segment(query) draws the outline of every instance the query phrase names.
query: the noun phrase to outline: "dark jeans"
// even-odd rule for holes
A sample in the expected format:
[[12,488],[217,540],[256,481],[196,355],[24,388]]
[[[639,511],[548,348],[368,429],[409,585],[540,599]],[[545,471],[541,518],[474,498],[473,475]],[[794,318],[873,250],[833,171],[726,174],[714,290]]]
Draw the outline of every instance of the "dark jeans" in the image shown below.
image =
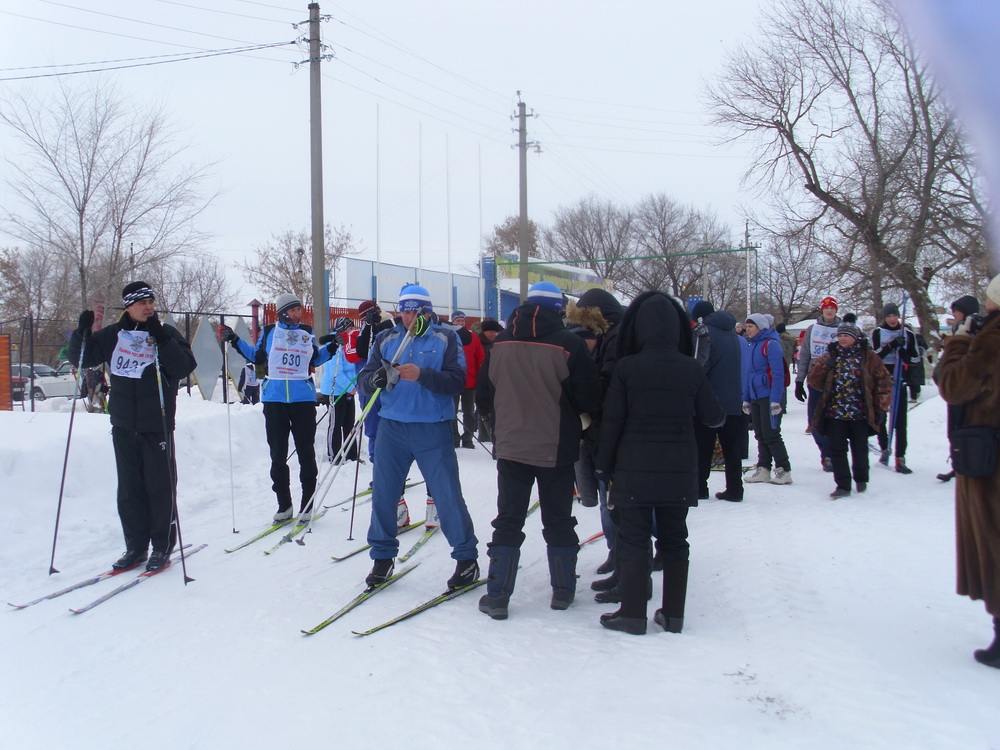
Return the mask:
[[907,446],[907,389],[905,383],[900,382],[894,403],[889,414],[884,416],[878,432],[878,443],[881,450],[889,449],[888,432],[888,425],[895,412],[894,432],[895,440],[895,457],[900,458],[905,457]]
[[519,548],[526,537],[522,530],[529,505],[532,486],[537,483],[543,529],[543,537],[548,547],[576,547],[579,541],[575,528],[577,522],[572,513],[574,479],[574,469],[572,465],[553,467],[539,467],[504,459],[497,459],[498,513],[492,524],[494,528],[491,546],[506,546]]
[[[856,483],[869,483],[869,459],[867,442],[869,435],[868,423],[863,420],[850,421],[826,418],[825,423],[833,469],[834,478],[838,488],[850,490],[852,476]],[[848,464],[848,445],[850,449],[851,460]]]
[[751,401],[751,420],[758,446],[758,457],[756,465],[769,469],[773,466],[790,471],[790,464],[787,451],[781,436],[781,414],[774,418],[773,423],[770,411],[770,404],[767,398]]
[[617,506],[615,509],[619,524],[617,544],[618,559],[627,562],[649,562],[649,545],[651,535],[656,537],[656,549],[664,561],[687,560],[689,556],[688,532],[686,522],[688,506]]
[[725,460],[726,492],[737,497],[743,497],[742,468],[743,446],[747,434],[746,417],[742,413],[738,415],[727,415],[725,423],[720,428],[709,428],[696,418],[694,424],[698,455],[698,467],[699,489],[706,489],[711,471],[711,463],[714,452],[715,440],[717,435]]
[[127,548],[131,550],[148,550],[151,544],[153,551],[168,552],[173,549],[176,533],[173,517],[173,493],[176,487],[176,464],[169,460],[173,457],[173,434],[169,435],[169,452],[161,433],[138,433],[119,427],[112,427],[112,435],[118,479],[117,498],[118,510]]
[[318,471],[315,458],[316,406],[315,401],[286,403],[276,402],[264,402],[263,408],[267,441],[270,451],[272,488],[278,499],[279,510],[284,510],[292,506],[288,460],[289,433],[293,438],[300,468],[299,477],[302,490],[301,508],[310,501],[315,490]]
[[466,388],[454,397],[456,412],[461,408],[461,423],[458,418],[452,421],[454,439],[467,438],[471,439],[477,427],[475,415],[475,400],[476,388]]
[[[327,435],[327,456],[332,461],[340,451],[355,423],[355,401],[353,395],[345,393],[337,399],[332,409]],[[359,435],[348,450],[345,457],[349,460],[358,460],[358,445],[360,441]]]

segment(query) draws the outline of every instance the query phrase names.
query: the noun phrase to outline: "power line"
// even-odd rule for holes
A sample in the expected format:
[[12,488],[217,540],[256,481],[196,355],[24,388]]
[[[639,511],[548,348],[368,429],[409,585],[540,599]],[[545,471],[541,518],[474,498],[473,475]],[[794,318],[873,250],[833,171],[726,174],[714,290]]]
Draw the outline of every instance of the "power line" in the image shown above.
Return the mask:
[[179,2],[176,0],[155,0],[158,2],[171,5],[188,8],[199,11],[209,12],[231,16],[274,23],[287,24],[287,21],[279,21],[276,19],[264,18],[256,16],[211,8]]
[[293,44],[295,41],[267,44],[244,48],[236,48],[231,50],[209,51],[201,53],[192,53],[185,56],[167,60],[156,60],[140,63],[82,70],[56,72],[23,76],[17,76],[0,78],[0,82],[58,77],[91,73],[98,73],[125,69],[151,66],[235,54]]

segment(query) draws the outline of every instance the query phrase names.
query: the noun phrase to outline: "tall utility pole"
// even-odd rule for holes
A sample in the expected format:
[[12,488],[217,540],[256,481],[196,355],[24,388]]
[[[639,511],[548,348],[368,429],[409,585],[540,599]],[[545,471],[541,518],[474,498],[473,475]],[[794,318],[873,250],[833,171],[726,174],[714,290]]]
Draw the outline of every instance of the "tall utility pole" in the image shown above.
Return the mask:
[[[537,153],[542,153],[538,142],[528,142],[526,130],[526,104],[520,100],[520,91],[518,91],[518,117],[519,185],[519,231],[518,235],[519,257],[519,294],[522,305],[526,300],[528,289],[528,277],[529,259],[528,255],[529,241],[529,232],[527,198],[527,169],[526,164],[528,147],[533,146]],[[533,112],[532,117],[536,116]]]
[[319,3],[309,3],[310,95],[311,188],[312,287],[313,309],[313,330],[317,337],[329,333],[329,311],[325,285],[325,258],[324,235],[321,101],[321,56]]

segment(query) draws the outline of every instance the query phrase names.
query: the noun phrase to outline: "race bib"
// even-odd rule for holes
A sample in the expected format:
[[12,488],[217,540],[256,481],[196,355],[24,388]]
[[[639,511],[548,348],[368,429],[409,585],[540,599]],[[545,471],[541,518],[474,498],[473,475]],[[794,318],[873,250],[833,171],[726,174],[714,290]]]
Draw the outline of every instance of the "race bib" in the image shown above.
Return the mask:
[[276,380],[304,380],[308,378],[308,371],[313,349],[313,333],[298,329],[286,329],[276,326],[273,331],[270,351],[268,355],[268,378]]
[[811,355],[814,359],[827,353],[828,345],[837,338],[837,327],[826,326],[814,324],[811,335],[810,344]]
[[155,342],[146,331],[137,331],[119,330],[117,344],[112,356],[110,370],[113,375],[137,379],[141,377],[145,368],[155,361]]
[[245,378],[245,386],[251,387],[258,385],[258,379],[255,370],[253,366],[249,366],[245,368],[246,373]]
[[[884,347],[893,343],[902,333],[901,329],[893,330],[880,328],[880,347]],[[897,350],[893,349],[884,357],[883,362],[886,365],[894,365],[897,357],[896,354]]]

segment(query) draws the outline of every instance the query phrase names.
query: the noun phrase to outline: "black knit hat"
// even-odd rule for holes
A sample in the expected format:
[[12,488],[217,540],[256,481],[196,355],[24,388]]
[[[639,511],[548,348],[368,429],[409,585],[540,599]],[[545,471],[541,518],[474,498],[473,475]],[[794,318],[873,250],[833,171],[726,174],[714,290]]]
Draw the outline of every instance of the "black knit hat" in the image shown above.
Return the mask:
[[980,309],[979,303],[976,297],[968,295],[959,298],[951,304],[951,311],[958,310],[966,315],[967,317],[978,313]]
[[122,293],[123,303],[123,307],[128,307],[136,302],[146,299],[155,299],[155,295],[149,285],[143,281],[135,281],[125,286]]
[[704,300],[699,300],[691,309],[691,319],[696,321],[709,315],[715,312],[715,309],[711,302]]
[[503,329],[502,325],[497,321],[493,319],[486,319],[481,322],[481,331],[485,332],[490,331],[501,332]]
[[894,303],[888,303],[884,306],[883,313],[883,318],[893,315],[900,316],[900,310],[898,306]]

